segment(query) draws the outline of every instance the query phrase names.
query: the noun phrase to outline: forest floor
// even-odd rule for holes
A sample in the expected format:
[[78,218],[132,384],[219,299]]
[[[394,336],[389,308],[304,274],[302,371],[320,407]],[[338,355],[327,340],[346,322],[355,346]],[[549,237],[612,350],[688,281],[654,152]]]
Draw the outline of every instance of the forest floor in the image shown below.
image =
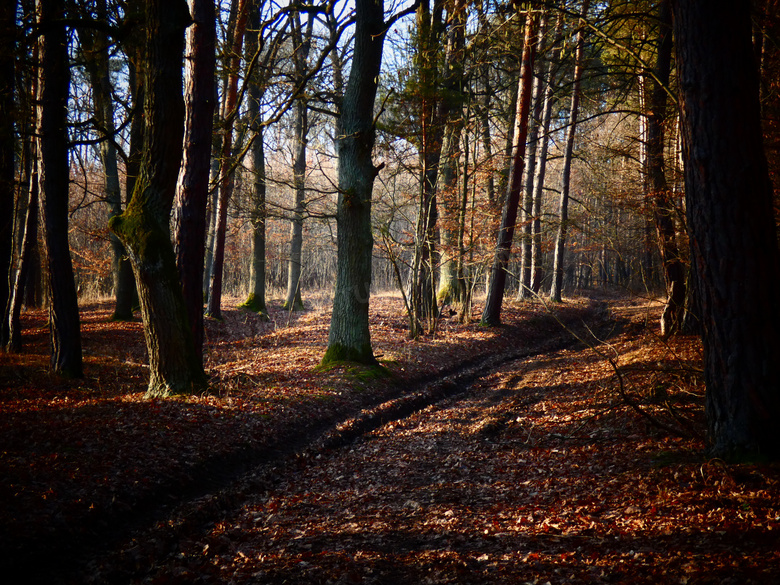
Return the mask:
[[91,303],[81,307],[85,378],[65,381],[48,373],[48,330],[43,310],[23,314],[25,353],[0,355],[0,573],[6,583],[333,583],[476,583],[780,583],[780,465],[771,463],[728,464],[705,454],[700,342],[684,335],[664,342],[656,335],[660,304],[650,299],[593,293],[551,308],[536,302],[506,302],[502,328],[481,328],[476,321],[460,325],[454,317],[442,319],[435,337],[408,341],[400,298],[372,296],[371,322],[374,347],[387,375],[353,365],[323,371],[318,366],[326,346],[329,312],[327,298],[299,313],[285,313],[273,302],[269,323],[225,303],[224,320],[207,322],[206,364],[212,390],[204,395],[144,400],[148,372],[141,323],[110,323],[110,303]]

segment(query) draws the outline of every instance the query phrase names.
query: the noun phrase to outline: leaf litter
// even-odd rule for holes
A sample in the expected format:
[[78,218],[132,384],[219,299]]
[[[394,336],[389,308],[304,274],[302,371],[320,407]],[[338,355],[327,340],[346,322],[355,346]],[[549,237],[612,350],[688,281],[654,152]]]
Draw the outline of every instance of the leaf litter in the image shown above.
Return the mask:
[[[61,582],[214,583],[780,583],[780,475],[777,464],[728,464],[705,457],[700,342],[689,336],[663,342],[653,334],[661,305],[636,299],[606,298],[589,329],[602,338],[593,347],[549,341],[567,335],[536,303],[511,304],[505,312],[506,326],[495,330],[448,320],[434,339],[407,341],[398,298],[378,296],[372,308],[372,337],[391,378],[371,378],[350,367],[321,372],[317,367],[326,345],[328,313],[322,308],[291,315],[278,310],[269,324],[238,310],[227,310],[224,322],[208,322],[206,361],[213,387],[209,395],[143,401],[146,377],[141,323],[108,323],[108,304],[84,307],[85,380],[64,382],[47,374],[45,315],[25,314],[25,354],[3,356],[1,413],[0,509],[7,566],[46,552],[65,568]],[[346,442],[305,445],[267,464],[263,476],[233,498],[218,499],[191,523],[181,523],[173,539],[162,536],[175,523],[158,510],[188,497],[208,500],[209,489],[193,495],[190,484],[203,480],[202,464],[240,452],[274,447],[279,437],[306,436],[316,421],[339,421],[387,400],[402,400],[415,381],[438,383],[476,355],[502,357],[470,379],[467,389],[355,434]],[[574,327],[593,302],[570,298],[560,315]],[[116,521],[140,502],[144,525],[124,532]],[[105,546],[65,546],[65,541],[96,540],[120,532]],[[648,416],[627,405],[626,396]]]

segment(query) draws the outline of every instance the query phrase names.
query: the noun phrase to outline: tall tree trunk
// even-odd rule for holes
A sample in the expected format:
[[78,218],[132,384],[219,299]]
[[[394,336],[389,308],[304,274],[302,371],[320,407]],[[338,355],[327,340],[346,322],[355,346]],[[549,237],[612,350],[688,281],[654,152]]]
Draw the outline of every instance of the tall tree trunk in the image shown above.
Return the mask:
[[515,118],[514,140],[511,169],[493,263],[491,268],[489,288],[481,321],[485,325],[496,326],[501,324],[501,308],[505,291],[506,277],[522,188],[522,182],[533,80],[533,73],[536,48],[536,13],[529,9],[526,20],[521,76],[518,86],[517,112]]
[[[252,191],[250,213],[250,223],[252,246],[252,256],[250,262],[249,295],[241,307],[257,312],[264,321],[268,319],[265,284],[266,272],[266,178],[263,131],[263,122],[260,108],[263,91],[256,81],[249,84],[248,95],[248,118],[253,141],[250,152],[250,167],[252,171]],[[246,55],[250,58],[258,50],[260,29],[258,0],[254,0],[250,12],[246,43]]]
[[15,151],[14,122],[15,118],[14,89],[15,22],[17,1],[5,1],[0,7],[0,312],[0,349],[8,342],[8,311],[11,291],[10,287],[13,250]]
[[684,312],[686,291],[685,280],[686,271],[678,250],[674,217],[676,213],[671,193],[666,180],[664,157],[664,129],[666,122],[667,89],[671,66],[672,40],[672,28],[670,0],[663,0],[659,6],[659,38],[658,54],[654,74],[651,79],[647,119],[647,171],[650,200],[653,208],[653,215],[662,262],[667,294],[666,305],[661,318],[661,332],[664,337],[671,335],[680,329]]
[[581,11],[581,20],[577,36],[577,43],[575,55],[575,66],[568,125],[566,130],[564,158],[561,179],[561,190],[559,208],[559,225],[557,234],[554,254],[553,277],[550,293],[550,300],[554,302],[562,302],[562,294],[565,250],[568,230],[568,213],[571,167],[578,115],[580,96],[580,88],[583,68],[584,50],[585,20],[589,6],[589,0],[583,0]]
[[[290,227],[287,293],[283,307],[288,310],[303,310],[303,304],[300,285],[302,270],[303,227],[306,198],[306,163],[309,126],[308,119],[308,103],[304,91],[296,100],[294,111],[295,152],[293,164],[293,185],[295,202]],[[295,69],[295,89],[301,88],[305,78],[314,22],[313,18],[309,17],[306,32],[301,29],[300,16],[297,12],[294,16],[293,38],[295,45],[293,58]]]
[[145,81],[144,134],[143,160],[131,200],[124,213],[113,218],[109,225],[125,244],[132,263],[140,298],[146,343],[149,357],[150,377],[147,396],[151,397],[202,390],[206,385],[206,379],[193,339],[176,264],[176,258],[170,236],[169,222],[182,154],[182,142],[185,110],[182,92],[182,65],[185,29],[191,19],[185,0],[149,0],[146,4],[146,28],[144,64]]
[[68,240],[68,217],[69,183],[67,122],[67,106],[70,80],[64,12],[62,4],[53,0],[39,0],[37,5],[39,26],[42,33],[39,40],[38,101],[37,135],[40,160],[39,174],[45,236],[49,290],[49,314],[52,352],[51,365],[55,372],[66,377],[82,377],[82,356],[78,302]]
[[444,127],[444,132],[436,186],[437,192],[437,200],[440,210],[439,222],[440,244],[440,276],[437,297],[441,304],[462,305],[462,291],[458,275],[459,253],[457,238],[460,220],[460,193],[458,172],[461,166],[461,136],[464,125],[464,115],[465,95],[463,86],[464,80],[466,0],[454,0],[447,28],[447,46],[444,67],[440,120]]
[[[518,299],[532,298],[532,261],[534,208],[534,182],[536,171],[539,136],[544,103],[543,78],[540,70],[535,78],[532,95],[533,111],[529,124],[529,134],[526,148],[528,153],[525,169],[525,181],[523,198],[522,215],[521,265],[518,292]],[[546,9],[542,14],[538,33],[537,46],[540,47],[546,33],[548,15]]]
[[[110,77],[109,40],[105,33],[99,30],[84,27],[79,30],[79,36],[85,58],[85,62],[93,97],[95,122],[103,138],[99,146],[99,155],[103,170],[105,198],[109,206],[109,218],[121,214],[122,204],[116,145],[116,130],[114,120],[113,89]],[[123,284],[121,278],[122,262],[126,255],[124,247],[117,236],[111,233],[110,238],[112,257],[112,271],[115,299],[115,307],[112,318],[116,320],[132,320],[132,302],[123,302],[121,288]],[[98,19],[107,20],[105,0],[101,0],[96,3],[96,10]]]
[[542,206],[547,165],[547,158],[551,120],[552,108],[555,101],[554,90],[555,65],[559,62],[562,48],[560,37],[563,29],[563,12],[560,11],[557,18],[553,42],[555,43],[555,47],[546,67],[544,78],[545,82],[544,101],[541,125],[541,138],[538,143],[536,152],[534,156],[536,160],[534,176],[532,214],[533,212],[531,267],[531,288],[534,294],[538,294],[542,287],[542,281],[544,277],[542,262],[542,231],[541,226]]
[[436,180],[442,145],[443,128],[436,120],[439,100],[437,84],[438,70],[436,54],[442,27],[442,3],[437,0],[431,13],[429,0],[422,0],[417,9],[416,21],[417,37],[415,62],[420,104],[420,151],[421,173],[420,196],[416,226],[415,246],[410,273],[409,299],[410,303],[410,338],[417,338],[421,333],[433,330],[437,310],[435,296],[435,231],[438,215],[436,192]]
[[221,319],[221,306],[224,258],[228,208],[232,196],[234,181],[232,169],[233,133],[234,120],[238,112],[238,90],[240,59],[248,15],[249,0],[239,0],[237,19],[231,45],[227,86],[225,92],[225,102],[222,133],[223,137],[219,179],[219,195],[216,208],[215,236],[207,310],[208,315],[217,319]]
[[780,358],[780,306],[776,300],[780,284],[780,263],[772,203],[773,192],[762,143],[758,74],[751,44],[751,3],[747,0],[714,0],[704,3],[692,0],[674,0],[673,8],[681,107],[687,212],[691,252],[703,326],[704,365],[706,388],[705,409],[713,455],[718,457],[765,456],[780,458]]
[[336,284],[327,350],[323,358],[323,364],[341,361],[351,361],[372,365],[377,363],[371,346],[368,311],[370,294],[373,239],[371,228],[371,208],[373,183],[380,169],[373,164],[372,153],[375,139],[374,106],[381,64],[384,39],[387,28],[384,18],[384,9],[382,0],[356,0],[354,49],[351,69],[337,126],[338,175],[337,234],[338,255]]
[[184,145],[183,158],[177,185],[177,204],[174,211],[174,237],[177,266],[196,352],[201,363],[204,334],[203,325],[203,278],[209,177],[215,97],[215,76],[216,20],[213,0],[187,0],[193,24],[188,27],[186,36],[185,73],[185,104]]
[[13,284],[8,313],[8,337],[6,341],[6,350],[14,352],[20,352],[22,348],[21,323],[20,318],[25,286],[28,281],[28,276],[33,264],[33,256],[38,237],[39,199],[39,184],[37,168],[37,161],[33,161],[33,170],[31,174],[29,200],[24,225],[22,244],[20,250],[18,266]]

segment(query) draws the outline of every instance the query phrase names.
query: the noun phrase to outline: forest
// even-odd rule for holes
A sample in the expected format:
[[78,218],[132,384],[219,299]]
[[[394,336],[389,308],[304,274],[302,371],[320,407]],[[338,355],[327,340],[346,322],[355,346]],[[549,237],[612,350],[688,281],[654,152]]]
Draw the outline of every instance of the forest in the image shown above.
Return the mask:
[[772,0],[6,0],[0,8],[0,569],[16,583],[780,583],[780,282],[780,201],[774,189],[780,167],[780,3]]

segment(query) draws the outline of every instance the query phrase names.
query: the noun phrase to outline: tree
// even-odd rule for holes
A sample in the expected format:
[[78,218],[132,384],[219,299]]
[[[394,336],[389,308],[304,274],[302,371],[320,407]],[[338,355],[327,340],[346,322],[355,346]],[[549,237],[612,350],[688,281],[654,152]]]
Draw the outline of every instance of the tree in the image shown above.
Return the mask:
[[490,276],[490,283],[481,322],[486,325],[495,326],[500,325],[500,316],[506,281],[506,275],[522,189],[522,182],[531,99],[536,42],[537,15],[530,8],[527,13],[521,77],[519,81],[517,110],[515,122],[514,140],[509,181]]
[[52,349],[51,363],[53,371],[65,377],[82,377],[82,360],[80,326],[77,296],[68,241],[68,216],[69,182],[67,121],[67,108],[70,80],[64,10],[61,3],[54,0],[37,0],[37,16],[40,33],[37,97],[38,104],[36,133],[38,138],[39,176],[47,261],[51,345]]
[[290,228],[287,293],[282,307],[291,311],[303,309],[301,286],[303,235],[303,224],[306,199],[307,146],[309,129],[309,107],[304,86],[313,30],[314,18],[310,16],[304,32],[300,19],[300,12],[296,11],[293,15],[292,36],[293,45],[294,89],[301,92],[294,103],[294,158],[292,167],[293,173],[294,205]]
[[196,352],[202,363],[203,327],[203,289],[206,222],[212,137],[213,117],[215,106],[215,68],[216,20],[213,0],[189,0],[189,7],[193,22],[187,30],[186,41],[185,98],[186,108],[183,158],[177,185],[177,202],[174,217],[177,265]]
[[650,80],[650,86],[647,121],[647,173],[648,187],[661,257],[667,296],[666,305],[661,318],[661,334],[667,336],[679,330],[682,322],[685,305],[686,289],[685,281],[686,271],[678,249],[674,217],[676,212],[666,178],[664,159],[664,128],[666,123],[667,89],[670,76],[672,48],[671,11],[670,0],[661,0],[658,10],[658,51],[655,68]]
[[580,16],[580,25],[577,34],[575,57],[575,66],[568,125],[566,130],[564,158],[561,182],[559,212],[559,224],[555,244],[553,276],[549,299],[554,302],[562,302],[562,293],[565,251],[568,228],[568,211],[571,169],[576,128],[579,110],[580,92],[584,58],[585,22],[589,5],[589,0],[583,0]]
[[[17,1],[3,2],[0,8],[0,305],[1,315],[5,317],[8,313],[7,309],[10,298],[10,274],[13,252],[14,184],[15,173],[14,162],[15,137],[14,132],[14,89],[15,19]],[[4,318],[0,322],[0,347],[6,344],[8,337],[8,321]]]
[[389,22],[385,22],[383,0],[356,0],[354,47],[351,68],[337,125],[338,179],[337,226],[337,245],[338,251],[337,274],[328,344],[322,364],[343,361],[352,361],[369,365],[378,364],[371,347],[368,312],[371,283],[371,268],[373,245],[373,236],[371,230],[371,208],[373,183],[381,168],[373,165],[372,154],[375,139],[374,106],[381,65],[384,40],[387,30],[398,17],[416,9],[416,4],[399,14]]
[[223,272],[228,209],[234,186],[234,177],[232,165],[233,129],[235,119],[238,114],[238,97],[239,69],[241,53],[248,15],[249,0],[238,0],[236,22],[230,46],[227,83],[224,97],[221,157],[219,175],[219,195],[215,212],[214,248],[211,269],[207,314],[216,319],[221,318],[221,307]]
[[110,227],[124,243],[131,260],[138,288],[151,375],[146,396],[152,397],[201,390],[206,384],[206,378],[196,350],[179,279],[175,255],[171,241],[169,223],[181,158],[184,120],[184,102],[182,94],[182,64],[185,28],[190,22],[190,15],[185,0],[146,0],[145,5],[145,48],[142,67],[145,78],[144,125],[144,142],[141,167],[130,202],[124,212],[110,221]]
[[772,203],[773,193],[762,143],[758,77],[751,39],[751,3],[747,0],[715,0],[705,3],[692,0],[675,0],[672,4],[681,107],[686,198],[691,256],[702,318],[706,391],[705,408],[712,453],[716,456],[780,456],[780,307],[775,296],[780,288],[780,263]]
[[[250,152],[250,167],[253,177],[250,213],[250,224],[252,244],[252,257],[250,263],[249,295],[241,307],[257,312],[264,321],[268,319],[265,294],[266,262],[266,177],[263,135],[263,121],[261,117],[261,101],[263,92],[256,72],[248,89],[248,110],[249,128],[254,137]],[[250,59],[260,47],[260,22],[258,0],[254,0],[250,12],[246,43],[246,54]]]

